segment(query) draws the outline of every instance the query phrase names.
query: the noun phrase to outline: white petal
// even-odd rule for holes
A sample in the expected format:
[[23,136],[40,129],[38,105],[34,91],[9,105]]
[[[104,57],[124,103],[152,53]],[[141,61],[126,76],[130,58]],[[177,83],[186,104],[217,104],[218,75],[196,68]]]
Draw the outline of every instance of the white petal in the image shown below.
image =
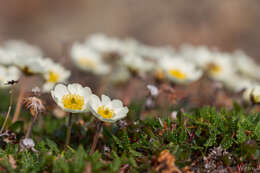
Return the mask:
[[123,107],[123,103],[119,100],[116,99],[112,101],[112,107],[114,110],[119,108]]
[[98,96],[93,94],[90,96],[89,105],[94,111],[97,111],[98,107],[101,106],[101,102]]
[[81,91],[83,87],[79,84],[77,83],[72,83],[74,84],[69,84],[68,87],[69,92],[72,94],[80,94]]
[[52,93],[53,96],[59,98],[60,100],[63,96],[68,94],[69,93],[66,86],[62,84],[57,84],[59,85],[56,85],[53,92],[52,91],[53,95]]
[[111,100],[108,96],[104,95],[101,96],[102,100],[102,104],[107,105],[111,102]]

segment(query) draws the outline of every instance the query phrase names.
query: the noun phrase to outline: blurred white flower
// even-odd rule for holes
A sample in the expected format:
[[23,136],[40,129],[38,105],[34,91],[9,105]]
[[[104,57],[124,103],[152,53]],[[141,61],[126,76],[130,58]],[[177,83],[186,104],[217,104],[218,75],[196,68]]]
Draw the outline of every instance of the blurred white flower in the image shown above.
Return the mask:
[[4,43],[3,48],[12,54],[17,57],[25,57],[42,56],[43,54],[41,50],[37,47],[33,45],[31,45],[24,41],[20,40],[9,40]]
[[43,74],[43,76],[46,81],[44,85],[43,86],[43,91],[45,92],[49,92],[55,85],[55,84],[59,83],[63,83],[67,82],[68,78],[69,78],[71,73],[67,70],[61,65],[56,63],[49,59],[45,59],[44,63],[46,68],[46,73]]
[[174,56],[175,54],[175,50],[173,48],[166,46],[156,47],[154,46],[140,45],[138,50],[138,54],[144,57],[152,58],[153,59],[157,59],[167,56]]
[[116,38],[110,37],[107,36],[103,34],[98,33],[90,36],[85,42],[85,44],[91,48],[92,48],[98,52],[102,53],[106,53],[117,52],[122,49],[122,41]]
[[250,87],[246,88],[243,92],[242,97],[245,102],[250,103],[251,101],[251,94],[254,88],[255,87]]
[[250,96],[253,103],[260,103],[260,86],[257,86],[253,88],[251,92],[251,96]]
[[11,65],[13,62],[14,56],[12,54],[5,50],[1,48],[0,51],[0,64],[3,65]]
[[255,82],[251,80],[248,78],[242,77],[236,74],[229,74],[222,78],[222,81],[225,87],[230,90],[235,92],[239,92],[246,88],[251,87],[253,86]]
[[22,71],[26,74],[28,75],[35,74],[44,74],[46,71],[47,70],[45,66],[44,65],[44,58],[38,56],[34,57],[30,56],[32,57],[15,57],[13,61],[13,64],[18,67]]
[[12,81],[13,80],[15,81],[19,79],[21,74],[20,73],[19,69],[15,68],[17,67],[12,66],[8,67],[0,66],[0,87],[3,88],[9,87],[11,85],[7,85],[8,81]]
[[75,43],[72,47],[71,52],[71,56],[74,63],[79,69],[86,71],[92,72],[92,73],[100,75],[104,75],[110,72],[110,66],[104,62],[100,54],[95,51],[95,50],[90,48],[83,44]]
[[131,72],[143,74],[149,71],[153,70],[154,66],[155,66],[153,62],[147,60],[140,56],[136,54],[126,54],[128,55],[123,56],[121,60],[121,64],[129,69]]
[[259,73],[260,69],[260,65],[259,65],[250,57],[243,52],[241,51],[236,51],[233,55],[233,61],[236,67],[240,73],[249,77],[254,78],[260,80],[260,77],[258,73]]
[[197,46],[197,47],[187,44],[183,44],[185,45],[182,45],[179,52],[180,56],[181,56],[188,60],[188,61],[193,63],[202,68],[205,68],[205,65],[209,63],[211,60],[213,56],[213,52],[207,47],[205,46]]
[[67,112],[75,113],[86,112],[88,111],[88,102],[90,101],[90,97],[92,93],[90,88],[88,87],[83,87],[79,84],[75,83],[74,84],[70,84],[67,86],[60,84],[56,85],[52,91],[51,92],[52,97],[58,106],[62,109]]
[[110,81],[115,84],[120,84],[128,81],[131,76],[129,70],[124,67],[120,66],[115,69],[114,70],[110,76]]
[[193,64],[178,57],[165,57],[161,59],[160,58],[159,64],[161,68],[169,79],[176,83],[183,84],[189,83],[198,80],[202,75],[202,71],[199,69]]
[[226,76],[231,76],[235,74],[236,70],[233,63],[232,62],[232,58],[229,54],[217,52],[212,55],[212,58],[206,62],[203,68],[208,72],[208,74],[212,79],[220,81],[224,80],[228,77]]
[[127,116],[128,110],[128,108],[123,106],[122,102],[120,100],[114,99],[116,100],[111,100],[108,96],[102,95],[101,99],[101,101],[99,97],[93,94],[92,93],[91,98],[89,104],[89,108],[93,115],[95,116],[102,121],[109,122],[115,122],[118,120],[122,119]]

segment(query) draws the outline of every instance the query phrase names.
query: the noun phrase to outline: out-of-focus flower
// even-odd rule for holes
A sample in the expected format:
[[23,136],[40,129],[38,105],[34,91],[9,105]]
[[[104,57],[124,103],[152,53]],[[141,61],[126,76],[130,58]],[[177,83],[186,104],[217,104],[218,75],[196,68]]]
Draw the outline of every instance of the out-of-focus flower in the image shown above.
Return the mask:
[[211,78],[215,80],[221,81],[226,79],[227,76],[230,76],[234,74],[236,70],[233,65],[231,56],[229,54],[221,53],[215,53],[212,57],[212,59],[211,60],[206,62],[204,66],[204,68],[208,73]]
[[233,62],[240,73],[249,77],[260,80],[260,78],[259,74],[258,74],[260,70],[260,66],[250,57],[243,52],[241,51],[236,51],[233,55]]
[[1,48],[0,51],[0,64],[3,65],[11,65],[13,62],[14,56],[12,54],[5,50]]
[[9,86],[8,83],[10,81],[17,81],[20,77],[21,74],[20,73],[19,69],[15,68],[17,67],[12,66],[8,67],[0,66],[0,86],[1,88],[5,88]]
[[20,40],[9,40],[4,43],[3,48],[14,56],[17,57],[22,57],[26,58],[27,57],[42,56],[43,54],[41,50],[38,47],[31,45],[24,41]]
[[91,48],[92,48],[98,52],[103,53],[119,52],[117,51],[122,50],[122,45],[123,47],[122,41],[116,38],[109,37],[103,34],[97,33],[92,35],[86,40],[85,44]]
[[235,92],[239,92],[242,91],[242,90],[247,88],[253,86],[255,82],[254,82],[251,80],[247,78],[240,76],[236,74],[230,74],[222,77],[222,81],[225,87],[230,90]]
[[43,74],[45,73],[47,69],[44,65],[44,58],[40,57],[15,57],[13,61],[13,64],[19,68],[20,68],[23,73],[27,75],[38,74]]
[[165,46],[159,47],[143,45],[139,45],[138,54],[144,57],[152,58],[153,59],[157,59],[167,56],[174,56],[175,54],[175,50],[171,47]]
[[38,114],[43,112],[45,111],[45,107],[42,102],[41,99],[40,99],[36,97],[29,97],[24,99],[24,104],[26,108],[27,109],[29,110],[32,116],[38,115]]
[[88,87],[83,87],[79,84],[75,83],[74,84],[70,84],[67,86],[60,84],[56,85],[52,91],[51,92],[52,97],[58,106],[64,110],[64,111],[74,113],[87,112],[88,110],[88,103],[90,100],[90,96],[92,93],[90,88]]
[[128,110],[128,108],[123,106],[122,102],[119,100],[111,100],[108,96],[102,95],[101,100],[100,99],[98,96],[94,95],[92,95],[89,103],[90,109],[90,110],[94,116],[95,116],[102,121],[109,122],[115,122],[118,120],[122,119],[127,116]]
[[163,70],[167,77],[174,82],[181,84],[184,84],[192,82],[198,80],[202,75],[202,71],[199,69],[193,64],[180,58],[170,57],[163,57],[159,62],[160,66]]
[[251,97],[251,101],[254,103],[260,103],[260,86],[257,86],[253,88],[251,92],[251,96],[249,97]]
[[95,51],[95,50],[90,48],[83,44],[75,43],[72,47],[71,52],[71,56],[74,63],[78,68],[82,70],[91,72],[95,74],[102,75],[109,73],[110,71],[111,70],[109,65],[105,64],[100,54]]
[[111,76],[110,77],[110,81],[115,84],[120,84],[128,81],[131,76],[128,70],[129,69],[124,68],[126,67],[119,66],[119,67],[114,70],[116,71],[113,71]]
[[135,74],[137,73],[139,74],[143,74],[147,72],[152,70],[154,67],[154,63],[145,59],[142,57],[136,54],[129,54],[122,57],[122,59],[121,64],[129,69],[130,71],[131,72]]
[[208,64],[212,58],[213,54],[213,53],[208,47],[204,46],[200,46],[196,47],[188,44],[185,44],[181,46],[179,54],[190,62],[191,62],[202,68],[204,68],[206,64]]
[[67,80],[70,76],[70,71],[66,70],[64,67],[59,64],[55,63],[49,59],[46,59],[45,61],[45,65],[47,69],[46,71],[47,72],[43,74],[43,76],[46,81],[44,85],[43,86],[43,90],[44,92],[48,92],[56,85],[54,84],[60,83],[67,82]]
[[243,92],[242,97],[245,102],[250,103],[252,99],[251,96],[252,90],[253,92],[254,87],[250,87],[246,88]]

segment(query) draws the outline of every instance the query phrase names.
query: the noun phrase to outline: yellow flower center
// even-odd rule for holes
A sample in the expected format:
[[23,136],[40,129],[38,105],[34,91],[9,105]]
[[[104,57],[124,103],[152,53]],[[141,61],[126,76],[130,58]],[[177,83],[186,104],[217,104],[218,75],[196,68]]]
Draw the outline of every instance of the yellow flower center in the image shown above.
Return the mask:
[[89,58],[83,57],[79,59],[78,62],[80,65],[85,66],[90,68],[94,68],[96,66],[94,62],[93,61],[88,59]]
[[56,83],[59,79],[59,74],[56,73],[52,71],[49,72],[49,77],[48,82]]
[[178,79],[186,79],[187,78],[187,74],[186,74],[181,71],[177,69],[170,69],[168,72],[170,75]]
[[64,95],[62,99],[63,104],[65,108],[73,110],[82,110],[84,103],[84,97],[76,94],[66,94],[68,95]]
[[216,74],[220,72],[221,72],[222,68],[218,65],[213,63],[209,63],[207,66],[209,72],[215,74]]
[[110,108],[105,108],[104,106],[100,106],[97,111],[97,113],[103,117],[104,118],[109,119],[114,115],[114,111],[109,109]]

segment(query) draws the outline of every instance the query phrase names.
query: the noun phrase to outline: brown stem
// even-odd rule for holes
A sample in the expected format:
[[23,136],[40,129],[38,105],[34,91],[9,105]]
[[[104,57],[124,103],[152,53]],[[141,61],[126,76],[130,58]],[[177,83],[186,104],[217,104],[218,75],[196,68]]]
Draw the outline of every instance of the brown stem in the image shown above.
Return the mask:
[[10,102],[7,114],[4,122],[0,131],[0,135],[2,133],[5,128],[7,122],[9,118],[11,110],[13,103],[13,91],[14,85],[11,86],[10,95]]
[[21,78],[21,81],[19,94],[16,106],[14,115],[12,121],[12,123],[16,122],[18,120],[22,105],[22,103],[25,92],[26,77],[25,76]]
[[90,155],[92,155],[94,152],[97,145],[98,139],[100,135],[101,130],[103,125],[103,122],[98,120],[97,119],[96,126],[96,132],[94,137],[93,140],[92,146],[90,151]]
[[30,138],[33,125],[37,118],[37,114],[35,114],[31,120],[28,128],[26,133],[25,138]]
[[69,147],[71,135],[72,123],[72,118],[73,114],[71,113],[70,112],[69,117],[67,128],[66,140],[65,145],[65,149],[68,145]]

